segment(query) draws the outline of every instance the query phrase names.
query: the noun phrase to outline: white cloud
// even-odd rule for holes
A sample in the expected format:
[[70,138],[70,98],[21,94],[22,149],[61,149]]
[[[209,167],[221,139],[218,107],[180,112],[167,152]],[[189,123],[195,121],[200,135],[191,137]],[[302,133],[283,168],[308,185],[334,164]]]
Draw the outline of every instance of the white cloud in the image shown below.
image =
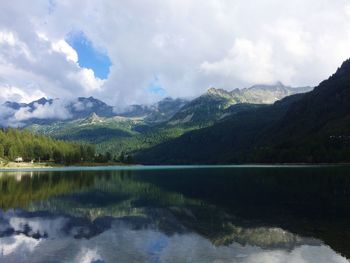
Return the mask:
[[[1,253],[0,258],[12,257],[19,261],[24,262],[26,257],[25,256],[21,256],[19,255],[23,253],[26,254],[33,252],[38,245],[40,244],[40,240],[37,240],[26,236],[21,234],[16,236],[12,237],[10,241],[2,244],[0,245],[2,254]],[[15,257],[11,256],[13,255],[17,255]]]
[[71,103],[72,108],[76,111],[80,112],[93,107],[93,104],[89,101],[85,101],[73,100]]
[[10,85],[5,83],[1,83],[2,81],[0,80],[0,91],[1,89],[0,98],[0,103],[2,103],[6,101],[15,101],[21,103],[28,103],[33,101],[37,99],[37,98],[41,98],[45,96],[45,93],[38,89],[36,89],[30,93],[26,92],[19,88],[14,86],[10,86]]
[[91,69],[83,68],[78,71],[80,72],[75,72],[71,74],[68,75],[68,78],[75,82],[80,84],[87,93],[88,94],[100,90],[104,82],[105,81],[100,79],[96,77],[95,78],[94,71]]
[[[53,98],[57,97],[70,98],[76,94],[82,94],[86,95],[92,90],[98,90],[103,83],[100,79],[95,78],[93,71],[83,68],[78,65],[78,54],[64,39],[65,35],[58,37],[52,37],[33,22],[41,19],[41,17],[31,16],[30,11],[32,7],[28,7],[28,11],[16,7],[16,3],[6,5],[0,10],[0,14],[9,13],[22,18],[20,23],[14,23],[10,21],[0,21],[0,71],[1,75],[0,84],[0,102],[6,100],[17,97],[17,101],[23,101],[28,102],[29,99],[34,100],[44,96]],[[44,18],[46,11],[45,6],[34,3],[32,8],[36,7]]]
[[97,249],[92,249],[82,248],[80,252],[76,257],[74,261],[75,262],[85,263],[98,262],[104,262],[102,257],[98,254]]
[[48,102],[44,104],[42,104],[34,103],[34,110],[33,110],[29,107],[24,107],[15,112],[14,116],[13,116],[16,121],[21,122],[31,119],[57,119],[62,120],[67,119],[71,117],[70,113],[66,108],[66,104],[60,100],[54,100],[51,104]]
[[[94,107],[94,103],[88,100],[82,100],[79,98],[69,99],[57,99],[59,98],[42,103],[34,102],[33,104],[29,104],[21,105],[20,109],[15,109],[6,103],[0,104],[0,127],[21,127],[29,123],[27,122],[34,119],[47,121],[50,120],[65,120],[73,118],[79,112],[84,112],[84,114],[88,114],[92,112],[92,107]],[[13,93],[9,92],[11,96],[9,97],[7,101],[20,101],[27,95],[25,94],[23,95],[21,90],[18,90],[18,93]],[[33,98],[37,95],[33,94]],[[30,103],[34,100],[29,100]],[[77,115],[81,118],[81,115]],[[15,89],[11,90],[14,91]]]
[[228,53],[228,55],[222,59],[211,63],[206,61],[201,65],[201,69],[208,75],[219,75],[218,82],[228,77],[232,81],[239,78],[244,82],[253,83],[273,83],[276,79],[276,65],[273,64],[272,53],[272,48],[270,44],[265,42],[253,43],[252,41],[245,39],[237,39],[234,45]]
[[11,46],[14,46],[15,44],[15,39],[14,35],[10,32],[2,31],[4,32],[0,32],[0,44],[7,44]]
[[48,219],[39,217],[26,218],[20,217],[10,217],[8,221],[11,228],[18,232],[24,232],[29,227],[31,230],[29,234],[39,234],[44,237],[45,235],[57,237],[61,235],[61,229],[68,221],[68,219],[63,217],[59,217],[51,219],[49,217]]
[[[348,0],[303,1],[255,0],[240,1],[222,0],[184,0],[119,1],[105,0],[97,5],[94,0],[58,1],[52,6],[45,1],[27,1],[14,0],[1,3],[0,14],[0,72],[10,86],[14,86],[29,94],[39,89],[49,97],[97,96],[116,106],[127,104],[153,101],[157,96],[148,93],[147,88],[156,75],[169,96],[196,96],[212,85],[221,88],[231,89],[261,82],[273,82],[279,80],[290,85],[316,85],[335,71],[342,61],[349,57],[350,35],[349,5]],[[106,51],[113,64],[108,79],[104,81],[97,78],[92,70],[81,68],[77,63],[78,56],[75,50],[64,40],[69,32],[77,30],[84,32],[97,49]]]
[[24,58],[28,60],[33,61],[34,59],[29,48],[26,43],[22,41],[17,37],[15,33],[10,31],[4,30],[5,31],[0,31],[0,43],[2,50],[2,55],[0,59],[0,61],[3,60],[4,62],[9,61],[7,60],[13,61],[20,58]]
[[78,61],[78,55],[76,51],[64,40],[59,40],[59,41],[52,43],[52,49],[57,52],[60,52],[66,55],[67,60],[70,61],[77,63]]
[[[13,109],[8,106],[9,105],[3,104],[0,105],[0,127],[20,127],[24,125],[26,121],[33,119],[46,120],[64,120],[68,119],[72,117],[69,106],[78,103],[74,100],[61,100],[57,99],[52,101],[52,103],[48,102],[44,104],[34,103],[33,107],[25,106],[18,109]],[[88,106],[82,105],[81,111]]]
[[345,13],[350,16],[350,5],[349,5],[345,7]]

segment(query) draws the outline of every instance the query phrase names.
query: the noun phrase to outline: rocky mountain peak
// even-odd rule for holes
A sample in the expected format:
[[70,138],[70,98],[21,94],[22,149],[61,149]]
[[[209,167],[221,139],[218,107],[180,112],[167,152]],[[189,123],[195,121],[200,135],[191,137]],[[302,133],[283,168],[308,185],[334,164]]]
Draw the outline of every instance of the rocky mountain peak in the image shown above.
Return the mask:
[[44,97],[43,97],[38,100],[33,102],[35,103],[35,102],[41,105],[43,105],[47,103],[48,102],[50,102],[50,100],[48,100]]
[[97,123],[102,121],[102,118],[99,116],[94,112],[86,119],[86,122],[91,123]]
[[206,93],[206,95],[211,95],[223,97],[221,96],[228,96],[229,94],[229,92],[225,90],[221,89],[217,89],[217,88],[212,87],[208,89]]

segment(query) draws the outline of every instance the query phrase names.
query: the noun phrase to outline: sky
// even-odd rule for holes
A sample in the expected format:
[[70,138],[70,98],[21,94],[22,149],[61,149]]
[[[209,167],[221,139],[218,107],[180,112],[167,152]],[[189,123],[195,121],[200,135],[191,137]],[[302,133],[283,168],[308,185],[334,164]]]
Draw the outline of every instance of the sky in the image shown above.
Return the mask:
[[28,102],[42,97],[53,98],[74,98],[80,96],[93,96],[117,107],[138,103],[151,103],[167,96],[176,97],[191,97],[198,96],[212,86],[229,90],[247,87],[254,84],[269,84],[279,81],[292,86],[315,86],[334,72],[344,60],[350,57],[350,2],[346,0],[297,0],[291,1],[269,0],[127,0],[38,0],[34,1],[20,0],[0,2],[0,103],[8,100],[22,102]]

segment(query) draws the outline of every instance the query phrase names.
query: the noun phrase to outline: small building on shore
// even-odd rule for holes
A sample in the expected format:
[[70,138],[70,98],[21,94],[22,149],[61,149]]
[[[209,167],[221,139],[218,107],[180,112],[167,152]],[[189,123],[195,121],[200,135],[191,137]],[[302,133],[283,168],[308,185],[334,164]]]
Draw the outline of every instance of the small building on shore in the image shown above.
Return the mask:
[[21,157],[16,157],[15,160],[16,163],[20,163],[23,162],[23,158]]

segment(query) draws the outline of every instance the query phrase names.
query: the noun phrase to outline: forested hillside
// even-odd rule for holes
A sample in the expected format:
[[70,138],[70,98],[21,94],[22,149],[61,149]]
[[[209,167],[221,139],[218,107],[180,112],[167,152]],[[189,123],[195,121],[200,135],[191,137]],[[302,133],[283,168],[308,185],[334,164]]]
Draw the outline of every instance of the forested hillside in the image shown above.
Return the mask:
[[29,161],[33,160],[38,161],[54,161],[57,163],[76,163],[84,161],[93,161],[95,157],[95,148],[89,145],[83,145],[75,143],[70,143],[58,140],[51,139],[51,138],[39,135],[34,135],[28,131],[24,130],[22,131],[15,129],[2,129],[0,132],[0,158],[10,161],[14,161],[16,157],[22,157],[24,161]]
[[214,125],[209,127],[189,132],[173,140],[168,141],[151,148],[136,153],[136,160],[142,163],[152,164],[163,163],[179,164],[222,163],[231,163],[244,162],[248,161],[247,156],[255,145],[259,143],[260,139],[268,128],[273,126],[273,124],[285,114],[289,104],[300,98],[303,95],[294,95],[283,100],[272,106],[268,105],[257,107],[247,107],[246,110],[239,111]]

